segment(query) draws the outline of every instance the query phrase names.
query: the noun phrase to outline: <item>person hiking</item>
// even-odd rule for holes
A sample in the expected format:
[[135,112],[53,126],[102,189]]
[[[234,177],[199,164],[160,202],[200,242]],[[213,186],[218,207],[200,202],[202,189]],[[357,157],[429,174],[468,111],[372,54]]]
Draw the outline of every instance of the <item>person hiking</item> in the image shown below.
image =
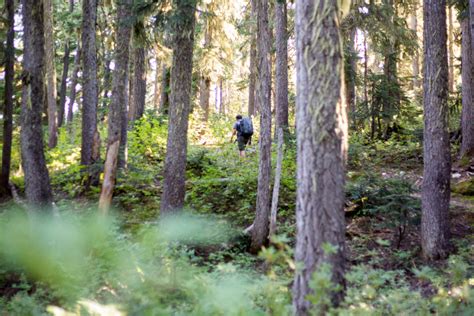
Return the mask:
[[250,118],[243,118],[240,114],[236,116],[236,121],[233,126],[233,132],[231,138],[231,142],[232,144],[234,135],[237,135],[237,140],[239,152],[240,157],[245,157],[245,151],[246,145],[251,143],[251,138],[253,134],[253,127],[252,122]]

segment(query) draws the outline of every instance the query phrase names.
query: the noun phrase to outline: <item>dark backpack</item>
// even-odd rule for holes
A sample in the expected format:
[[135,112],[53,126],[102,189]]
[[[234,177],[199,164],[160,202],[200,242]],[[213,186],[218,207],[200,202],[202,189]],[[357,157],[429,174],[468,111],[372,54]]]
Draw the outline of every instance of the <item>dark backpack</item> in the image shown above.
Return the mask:
[[253,125],[251,119],[247,117],[246,117],[242,119],[239,124],[239,131],[242,136],[247,137],[251,137],[253,134]]

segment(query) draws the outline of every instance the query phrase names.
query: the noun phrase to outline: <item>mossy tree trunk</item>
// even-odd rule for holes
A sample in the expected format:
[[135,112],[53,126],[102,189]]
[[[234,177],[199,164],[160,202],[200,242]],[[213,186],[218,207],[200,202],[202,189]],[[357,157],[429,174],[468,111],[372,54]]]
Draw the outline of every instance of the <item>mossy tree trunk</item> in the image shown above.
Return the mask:
[[13,98],[14,92],[14,66],[15,60],[14,33],[14,24],[15,4],[15,0],[6,0],[5,5],[8,26],[7,31],[5,58],[5,75],[4,80],[5,84],[4,93],[3,124],[3,135],[2,158],[2,164],[0,176],[0,197],[9,196],[11,195],[9,184],[11,161],[12,138],[13,132],[13,108],[14,102]]
[[53,29],[53,4],[52,0],[44,0],[44,26],[45,48],[45,61],[47,82],[46,83],[46,91],[49,133],[48,146],[52,148],[56,147],[58,134],[56,97],[57,95],[56,81],[55,58],[54,38]]
[[131,101],[130,108],[128,116],[129,120],[132,121],[139,119],[143,116],[144,112],[146,97],[146,76],[147,72],[146,65],[146,48],[140,43],[135,43],[136,47],[134,48],[133,53],[134,72],[133,77],[133,81],[131,93]]
[[424,0],[424,136],[424,169],[422,191],[422,219],[421,226],[422,248],[424,257],[429,260],[442,258],[447,256],[449,235],[450,170],[451,172],[450,147],[448,129],[448,67],[446,17],[446,1]]
[[87,167],[90,179],[93,177],[91,167],[99,158],[99,152],[96,148],[100,145],[97,142],[99,138],[97,127],[98,86],[97,71],[96,24],[97,14],[97,0],[84,0],[82,9],[83,13],[82,26],[82,60],[83,64],[82,83],[83,98],[82,109],[82,124],[81,147],[81,164]]
[[[313,275],[323,264],[330,264],[333,284],[344,287],[345,247],[344,189],[345,179],[345,162],[347,151],[347,118],[344,89],[342,48],[339,27],[340,19],[337,1],[317,0],[302,0],[297,2],[296,13],[297,89],[297,200],[296,209],[297,231],[295,259],[300,268],[296,272],[293,290],[293,304],[296,315],[308,315],[314,312],[323,314],[329,306],[322,306],[320,311],[311,311],[312,306],[307,297],[313,292],[309,285]],[[331,291],[332,302],[335,306],[343,299],[343,293],[341,289]],[[324,252],[327,243],[333,246],[333,252]]]
[[191,91],[193,60],[193,53],[195,20],[196,0],[174,0],[174,4],[176,9],[175,13],[179,20],[175,25],[173,32],[173,57],[171,75],[171,90],[169,114],[169,120],[167,144],[167,148],[164,169],[163,192],[161,202],[161,214],[164,215],[178,211],[184,206],[187,150],[187,142],[188,122],[191,105]]
[[44,12],[44,2],[41,0],[21,0],[23,20],[24,44],[23,71],[22,77],[23,83],[21,114],[21,148],[22,166],[24,171],[25,185],[25,191],[28,202],[32,205],[43,208],[50,208],[52,201],[52,193],[50,185],[49,174],[46,165],[44,152],[43,137],[41,118],[44,107],[45,95],[45,83],[44,79],[45,69],[45,65]]
[[471,32],[473,32],[472,20],[474,17],[474,1],[470,1],[469,9],[470,13],[461,23],[462,29],[462,114],[461,123],[462,132],[461,157],[474,158],[474,107],[473,88],[474,64],[473,55],[474,49],[473,36]]

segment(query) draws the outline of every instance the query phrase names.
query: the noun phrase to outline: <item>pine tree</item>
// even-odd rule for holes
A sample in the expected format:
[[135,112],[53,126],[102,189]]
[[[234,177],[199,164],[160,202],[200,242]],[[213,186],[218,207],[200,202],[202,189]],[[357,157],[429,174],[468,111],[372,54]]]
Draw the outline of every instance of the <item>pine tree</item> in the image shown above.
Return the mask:
[[425,0],[423,9],[424,15],[424,167],[422,191],[422,217],[421,230],[423,255],[427,259],[436,259],[447,256],[449,237],[449,212],[451,165],[447,115],[448,111],[447,99],[448,95],[448,69],[446,19],[446,1]]
[[[297,196],[296,214],[297,231],[295,261],[302,265],[302,269],[297,270],[293,288],[293,306],[297,315],[308,315],[312,312],[323,314],[327,306],[320,306],[321,310],[311,312],[311,306],[307,296],[313,294],[309,284],[314,272],[326,263],[331,265],[332,280],[335,285],[344,286],[345,246],[344,192],[345,174],[345,160],[347,149],[347,118],[343,84],[343,66],[341,42],[339,29],[340,19],[337,1],[311,0],[302,0],[297,2],[296,14],[297,26],[296,32],[297,68]],[[342,291],[335,290],[331,293],[333,305],[342,301]],[[334,250],[325,252],[326,245],[331,245]]]
[[45,94],[44,67],[45,50],[44,29],[44,4],[42,0],[21,0],[23,21],[24,43],[23,70],[22,79],[23,83],[21,111],[21,148],[22,166],[24,171],[25,185],[25,192],[29,204],[46,209],[50,207],[52,202],[52,193],[50,185],[49,174],[46,165],[44,152],[43,137],[41,118],[44,107]]

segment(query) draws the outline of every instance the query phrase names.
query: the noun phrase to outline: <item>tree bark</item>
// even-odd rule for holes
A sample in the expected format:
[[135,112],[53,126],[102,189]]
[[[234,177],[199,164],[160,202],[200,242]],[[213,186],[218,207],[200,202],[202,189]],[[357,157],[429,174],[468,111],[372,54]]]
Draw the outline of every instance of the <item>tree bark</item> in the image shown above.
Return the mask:
[[450,93],[454,93],[455,84],[454,81],[454,50],[453,48],[455,44],[454,43],[454,38],[453,21],[453,17],[452,6],[448,6],[448,46],[449,64],[448,83],[449,91]]
[[160,80],[160,68],[161,70],[160,64],[161,64],[160,60],[156,59],[155,60],[156,65],[155,72],[154,91],[153,103],[155,110],[159,110],[160,102],[160,86],[159,84]]
[[133,83],[132,85],[133,89],[131,92],[131,102],[134,104],[130,106],[129,120],[133,121],[139,119],[143,116],[145,106],[146,90],[146,50],[144,46],[139,46],[134,49],[134,66]]
[[[62,126],[64,122],[65,106],[66,102],[67,86],[67,81],[69,69],[70,59],[70,43],[69,39],[66,39],[64,56],[63,61],[63,69],[60,90],[59,104],[58,115],[58,127]],[[72,14],[74,10],[74,0],[69,0],[69,12]]]
[[97,130],[97,116],[98,94],[97,65],[96,40],[97,0],[83,0],[82,38],[83,80],[82,129],[81,164],[90,167],[100,158],[94,155],[95,140],[97,140],[98,131]]
[[171,69],[163,63],[162,76],[161,96],[160,101],[160,112],[165,113],[163,114],[168,114],[169,110],[169,94],[171,74]]
[[[209,109],[210,100],[209,102],[210,96],[210,89],[211,79],[208,74],[203,72],[200,79],[199,96],[200,106],[204,113],[204,121],[206,122],[208,121],[209,113],[210,107]],[[211,47],[212,35],[212,31],[209,26],[209,23],[206,24],[205,35],[204,50],[208,51]]]
[[115,56],[114,60],[115,66],[113,71],[112,96],[109,110],[108,121],[108,135],[106,159],[104,167],[104,178],[99,203],[99,207],[102,213],[107,213],[110,207],[115,184],[121,141],[124,113],[126,121],[126,108],[128,97],[127,92],[129,65],[129,47],[131,36],[131,26],[126,22],[130,17],[132,13],[132,0],[122,0],[117,7],[117,22]]
[[277,215],[279,194],[280,184],[282,169],[283,153],[284,133],[283,128],[279,128],[277,132],[277,161],[275,171],[275,177],[273,189],[271,209],[269,236],[270,237],[276,233],[277,229]]
[[472,38],[470,32],[471,30],[469,17],[465,17],[461,22],[462,34],[462,66],[461,70],[462,80],[462,108],[461,127],[462,133],[461,154],[461,158],[466,157],[474,158],[474,123],[473,84],[473,75],[474,69],[472,53],[473,51],[473,47],[471,42]]
[[73,118],[73,114],[74,104],[76,99],[76,95],[77,91],[76,88],[78,80],[78,74],[81,67],[81,52],[80,43],[78,42],[75,56],[74,61],[74,67],[72,75],[71,83],[69,100],[67,118],[67,123],[72,123]]
[[[293,288],[293,304],[296,315],[307,315],[312,312],[323,314],[328,306],[321,306],[322,310],[312,311],[307,296],[313,294],[309,284],[314,272],[318,270],[322,264],[330,264],[333,284],[344,286],[345,248],[344,190],[345,176],[345,161],[347,153],[347,117],[345,99],[341,40],[338,28],[340,18],[336,1],[322,1],[302,0],[297,2],[296,13],[297,85],[297,202],[296,209],[297,233],[295,259],[297,263],[302,265],[302,270],[297,270]],[[332,304],[336,305],[343,299],[343,292],[334,290],[332,294]],[[324,252],[325,243],[334,246],[334,252]]]
[[271,181],[271,85],[270,54],[270,38],[268,16],[268,0],[257,0],[257,18],[258,22],[257,43],[258,61],[257,96],[258,107],[260,111],[259,160],[259,166],[256,207],[256,215],[252,232],[252,237],[250,251],[257,254],[263,246],[268,243],[269,225],[271,196],[270,191]]
[[281,127],[286,134],[288,131],[288,57],[288,45],[287,22],[287,10],[286,1],[283,2],[276,2],[275,6],[276,32],[275,41],[276,39],[276,61],[275,70],[276,78],[275,91],[276,99],[275,97],[276,117],[276,130]]
[[0,176],[0,196],[11,196],[11,192],[9,183],[11,160],[12,139],[13,125],[13,113],[14,77],[15,50],[14,43],[14,24],[15,4],[15,0],[6,0],[5,5],[8,26],[7,31],[5,58],[5,82],[4,97],[3,120],[3,136],[2,159],[2,166]]
[[210,78],[206,76],[201,76],[200,83],[200,106],[204,113],[204,118],[202,119],[206,122],[208,121],[209,113],[210,86],[211,82]]
[[257,61],[257,51],[256,32],[257,26],[256,28],[257,16],[257,0],[251,0],[251,8],[252,26],[250,31],[251,35],[250,56],[250,72],[249,77],[248,113],[249,116],[253,116],[256,115],[256,111],[255,104],[256,96],[255,92],[257,71],[256,67]]
[[58,127],[62,126],[64,121],[64,117],[66,97],[67,89],[67,82],[69,67],[70,49],[70,45],[71,44],[67,43],[65,45],[65,49],[63,61],[63,69],[61,81],[60,92],[59,102],[58,117]]
[[448,72],[446,24],[446,1],[424,0],[424,121],[424,170],[422,190],[422,221],[421,226],[422,248],[424,257],[429,260],[441,258],[447,256],[449,237],[449,212],[450,190],[450,173],[451,169],[449,136],[448,131],[448,107],[447,103],[448,93]]
[[21,117],[21,146],[22,166],[24,171],[25,187],[25,191],[28,202],[34,206],[42,208],[50,208],[52,201],[52,193],[50,185],[49,176],[45,161],[41,120],[42,112],[44,108],[45,93],[44,89],[45,85],[44,78],[45,57],[44,16],[44,4],[42,0],[22,0],[23,29],[24,33],[24,46],[23,69],[22,79],[23,83]]
[[[419,55],[418,50],[416,50],[413,57],[412,64],[412,70],[413,76],[412,85],[413,89],[417,89],[420,87],[419,72],[420,72],[419,67]],[[417,10],[417,5],[415,5],[413,14],[410,17],[410,28],[415,34],[418,39],[417,32],[418,27]]]
[[185,178],[187,151],[187,141],[188,121],[191,105],[191,89],[193,61],[192,63],[194,39],[196,0],[174,0],[176,7],[176,16],[179,17],[179,23],[176,23],[174,31],[172,71],[171,74],[171,94],[167,145],[167,149],[164,169],[163,192],[161,202],[161,214],[164,215],[176,212],[183,207],[185,195]]
[[355,124],[356,101],[356,83],[357,63],[356,58],[357,54],[355,46],[355,39],[357,32],[356,26],[349,31],[348,52],[348,61],[346,64],[348,68],[346,72],[347,75],[346,80],[346,94],[349,117],[353,120],[353,126],[357,125]]
[[44,0],[44,18],[45,56],[46,76],[47,78],[46,91],[48,115],[48,121],[49,133],[48,146],[52,148],[56,147],[58,134],[57,116],[56,95],[57,97],[56,85],[55,56],[53,26],[53,5],[52,0]]
[[102,108],[106,109],[109,103],[108,101],[110,88],[111,84],[111,70],[110,66],[112,58],[112,57],[108,56],[110,57],[105,57],[106,61],[105,62],[104,71],[103,88],[103,97]]

